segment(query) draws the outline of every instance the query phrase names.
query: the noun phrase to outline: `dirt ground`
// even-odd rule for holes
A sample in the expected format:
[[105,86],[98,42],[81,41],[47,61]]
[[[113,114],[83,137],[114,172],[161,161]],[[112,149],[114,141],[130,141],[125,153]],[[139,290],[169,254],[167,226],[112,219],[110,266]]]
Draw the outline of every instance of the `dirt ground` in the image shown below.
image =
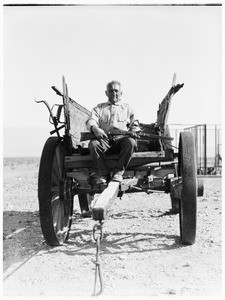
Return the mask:
[[[104,284],[103,296],[136,296],[221,296],[222,268],[222,178],[204,178],[205,189],[204,196],[198,198],[198,207],[197,236],[196,243],[191,246],[184,246],[179,243],[179,216],[166,214],[171,207],[169,195],[163,194],[154,194],[148,195],[143,193],[125,194],[121,201],[118,197],[111,207],[108,219],[104,225],[104,237],[100,247],[101,266]],[[46,244],[42,235],[39,218],[37,192],[38,160],[31,160],[4,161],[4,167],[3,190],[4,194],[3,215],[3,296],[61,296],[88,297],[92,295],[94,284],[96,245],[92,238],[92,229],[96,221],[89,219],[81,219],[76,196],[72,228],[68,242],[64,245],[59,247],[51,247]]]

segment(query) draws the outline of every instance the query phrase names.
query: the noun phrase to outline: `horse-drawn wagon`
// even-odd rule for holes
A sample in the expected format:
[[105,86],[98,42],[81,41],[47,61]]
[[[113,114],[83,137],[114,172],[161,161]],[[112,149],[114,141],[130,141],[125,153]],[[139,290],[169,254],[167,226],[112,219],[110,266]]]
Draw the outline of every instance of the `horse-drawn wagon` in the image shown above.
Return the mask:
[[[50,121],[54,126],[51,135],[47,140],[43,149],[40,162],[38,186],[39,210],[42,232],[47,243],[54,246],[63,244],[68,238],[72,220],[74,196],[78,194],[79,205],[82,213],[90,211],[90,203],[92,203],[92,218],[100,223],[107,219],[107,214],[110,203],[118,196],[122,197],[124,193],[134,192],[159,193],[166,193],[170,195],[172,210],[179,213],[181,243],[190,245],[195,242],[196,232],[196,208],[197,196],[203,195],[203,186],[201,181],[197,179],[196,163],[194,139],[191,132],[180,132],[178,152],[175,152],[170,137],[167,124],[168,113],[172,95],[168,93],[159,106],[156,123],[140,124],[142,130],[138,142],[138,150],[134,153],[126,171],[122,183],[116,182],[110,182],[106,185],[98,184],[96,180],[97,170],[88,150],[87,132],[85,123],[90,113],[87,109],[71,99],[68,95],[67,85],[63,76],[63,90],[62,94],[56,87],[51,87],[63,100],[63,104],[57,105],[57,110],[55,116],[46,101],[35,101],[45,103],[50,113]],[[107,156],[107,164],[112,170],[117,160],[116,155]],[[101,194],[96,199],[95,194]],[[172,86],[174,87],[175,79]]]

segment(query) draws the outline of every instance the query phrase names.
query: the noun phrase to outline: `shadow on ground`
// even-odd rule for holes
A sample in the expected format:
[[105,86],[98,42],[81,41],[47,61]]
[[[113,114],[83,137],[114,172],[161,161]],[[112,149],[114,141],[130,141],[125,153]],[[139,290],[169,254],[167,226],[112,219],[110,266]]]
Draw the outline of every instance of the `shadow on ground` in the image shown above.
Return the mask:
[[38,251],[43,244],[43,239],[41,231],[39,219],[39,215],[38,211],[33,212],[27,211],[28,212],[20,211],[4,211],[3,214],[3,270],[6,271],[13,263],[17,263],[26,259]]
[[[63,246],[55,247],[47,245],[42,235],[38,211],[33,212],[9,211],[5,211],[3,214],[3,219],[4,223],[3,228],[3,265],[4,273],[13,263],[19,263],[23,264],[41,251],[44,253],[55,253],[60,252],[66,255],[79,255],[83,256],[92,255],[96,248],[96,245],[92,236],[92,229],[85,227],[90,219],[88,220],[82,219],[78,213],[74,213],[72,227],[68,240]],[[118,232],[105,232],[101,244],[101,252],[103,255],[111,254],[134,253],[169,250],[179,248],[184,246],[179,243],[180,238],[179,236],[153,232],[155,233],[146,233],[138,232],[131,228],[132,229],[125,230]],[[114,217],[118,218],[123,217],[119,214]],[[130,217],[122,215],[125,217]]]

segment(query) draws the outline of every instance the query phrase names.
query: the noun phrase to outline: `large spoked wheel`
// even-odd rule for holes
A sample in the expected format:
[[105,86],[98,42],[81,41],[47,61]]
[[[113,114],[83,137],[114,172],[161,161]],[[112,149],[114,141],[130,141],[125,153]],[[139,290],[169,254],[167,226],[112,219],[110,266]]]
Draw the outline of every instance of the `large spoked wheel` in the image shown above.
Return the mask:
[[73,200],[72,185],[73,183],[71,178],[66,178],[64,170],[64,149],[60,141],[57,137],[50,137],[46,142],[43,149],[40,164],[39,170],[38,187],[39,209],[40,220],[42,232],[45,239],[48,244],[53,246],[62,245],[67,240],[71,226],[73,209]]
[[194,139],[192,132],[183,132],[180,134],[179,147],[179,175],[182,179],[182,191],[180,203],[180,230],[181,242],[182,244],[191,245],[195,243],[196,233],[196,221],[197,191],[197,178],[196,157]]

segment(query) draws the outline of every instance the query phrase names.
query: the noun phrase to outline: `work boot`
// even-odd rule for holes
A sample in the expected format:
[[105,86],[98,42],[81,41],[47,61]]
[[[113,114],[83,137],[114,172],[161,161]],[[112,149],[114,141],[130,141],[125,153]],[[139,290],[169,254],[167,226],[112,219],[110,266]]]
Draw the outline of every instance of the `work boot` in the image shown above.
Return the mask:
[[106,174],[108,175],[103,175],[98,178],[96,182],[96,184],[107,184],[110,180],[110,174]]
[[123,177],[124,171],[120,170],[122,171],[117,171],[113,172],[113,175],[111,180],[113,181],[122,182],[123,181]]
[[84,218],[91,218],[92,216],[92,212],[90,211],[83,210],[81,214],[81,217]]

